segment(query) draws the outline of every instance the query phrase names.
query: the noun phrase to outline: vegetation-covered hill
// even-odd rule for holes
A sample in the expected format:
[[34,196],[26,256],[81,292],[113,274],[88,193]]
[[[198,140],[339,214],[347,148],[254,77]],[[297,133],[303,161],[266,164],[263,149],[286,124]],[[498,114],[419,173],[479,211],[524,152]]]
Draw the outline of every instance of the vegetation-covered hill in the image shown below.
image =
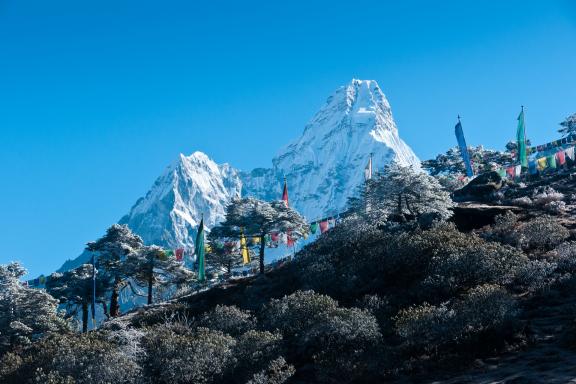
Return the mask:
[[[59,328],[11,348],[5,347],[0,362],[0,383],[236,383],[499,382],[563,382],[576,377],[574,369],[576,338],[574,304],[576,300],[576,244],[571,216],[575,183],[568,174],[541,184],[509,184],[495,192],[488,203],[461,203],[452,219],[423,213],[408,200],[405,215],[386,216],[370,195],[338,225],[297,254],[294,260],[262,275],[233,280],[216,287],[138,309],[108,321],[98,330],[82,334]],[[460,225],[468,220],[481,220],[484,225]],[[402,196],[407,190],[394,191]]]

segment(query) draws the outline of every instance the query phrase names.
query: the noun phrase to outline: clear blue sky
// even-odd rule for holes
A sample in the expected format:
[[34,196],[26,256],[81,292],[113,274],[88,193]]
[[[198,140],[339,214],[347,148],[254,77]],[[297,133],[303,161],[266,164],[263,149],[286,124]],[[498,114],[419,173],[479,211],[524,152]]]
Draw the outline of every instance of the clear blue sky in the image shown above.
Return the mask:
[[421,158],[428,158],[456,144],[452,133],[456,115],[461,113],[468,143],[500,148],[514,136],[516,119],[521,104],[526,106],[528,135],[534,143],[556,138],[557,123],[576,109],[576,7],[569,1],[269,1],[56,1],[0,0],[0,263],[20,259],[33,275],[52,271],[68,258],[77,257],[86,242],[94,239],[127,212],[177,154],[202,150],[219,162],[228,162],[242,169],[268,165],[279,147],[300,134],[305,124],[333,90],[355,78],[377,80],[389,98],[401,135]]

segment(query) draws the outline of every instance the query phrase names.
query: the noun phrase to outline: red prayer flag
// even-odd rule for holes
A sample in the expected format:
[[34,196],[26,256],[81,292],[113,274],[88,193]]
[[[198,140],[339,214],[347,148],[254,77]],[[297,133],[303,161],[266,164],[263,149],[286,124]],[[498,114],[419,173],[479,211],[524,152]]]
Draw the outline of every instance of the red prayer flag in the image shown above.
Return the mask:
[[507,176],[513,179],[515,176],[515,171],[516,167],[514,166],[510,167],[509,166],[506,170]]
[[560,165],[564,165],[565,161],[566,163],[565,157],[565,153],[564,151],[560,151],[556,153],[557,161],[559,164]]
[[325,233],[328,229],[328,221],[326,220],[320,222],[320,227],[321,233]]
[[177,261],[181,261],[183,260],[184,250],[183,248],[179,248],[175,250],[175,256]]
[[274,242],[278,241],[279,234],[276,232],[272,232],[271,235],[271,240]]

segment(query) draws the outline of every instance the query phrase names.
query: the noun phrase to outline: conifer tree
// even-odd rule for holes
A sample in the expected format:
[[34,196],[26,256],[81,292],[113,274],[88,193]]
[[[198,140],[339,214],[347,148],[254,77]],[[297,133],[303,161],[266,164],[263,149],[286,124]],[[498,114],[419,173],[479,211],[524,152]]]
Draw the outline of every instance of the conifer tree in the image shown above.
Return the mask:
[[576,132],[576,113],[575,113],[566,118],[563,122],[560,123],[561,129],[559,129],[559,131],[562,135],[566,136],[570,134],[575,134]]
[[260,240],[259,247],[259,263],[260,273],[264,273],[265,237],[272,232],[289,233],[294,240],[305,235],[308,231],[308,225],[303,217],[297,212],[291,208],[287,207],[284,201],[267,202],[253,198],[243,198],[234,200],[226,207],[226,217],[224,222],[212,229],[212,238],[230,238],[239,239],[242,228],[246,237],[258,237]]
[[230,275],[233,268],[240,267],[243,262],[240,248],[238,246],[236,241],[222,241],[214,236],[212,231],[208,236],[210,244],[210,249],[206,256],[206,261],[208,265],[225,270],[228,275]]
[[16,345],[25,344],[51,331],[61,331],[68,327],[67,322],[57,313],[58,301],[43,290],[30,288],[18,280],[26,274],[26,270],[18,263],[11,263],[6,265],[0,265],[0,353]]
[[[93,265],[89,264],[84,264],[77,268],[63,273],[54,273],[47,278],[46,289],[51,295],[60,300],[60,303],[66,305],[68,316],[75,316],[80,309],[82,316],[82,332],[86,334],[88,327],[88,322],[89,306],[96,302],[101,304],[105,307],[105,296],[110,287],[110,281],[102,274],[94,271]],[[94,301],[94,282],[96,283],[96,296]]]
[[396,215],[403,218],[416,218],[425,213],[434,213],[444,220],[452,215],[451,209],[454,205],[449,194],[441,185],[437,179],[423,172],[417,171],[412,168],[399,165],[394,162],[385,167],[384,172],[372,182],[366,193],[366,205],[372,210],[387,215]]
[[169,257],[164,250],[160,247],[154,245],[142,247],[138,252],[131,253],[127,256],[124,265],[124,274],[131,277],[138,285],[147,287],[147,303],[152,305],[153,299],[153,287],[159,285],[166,286],[175,284],[177,285],[192,281],[196,275],[192,271],[185,267],[183,263],[177,260],[173,257]]
[[121,290],[129,285],[128,280],[130,276],[123,264],[127,257],[140,251],[143,246],[143,242],[141,238],[135,234],[125,225],[114,224],[109,228],[104,236],[96,241],[88,243],[87,248],[88,251],[97,253],[98,263],[102,267],[103,271],[110,280],[112,285],[112,289],[110,301],[110,308],[109,312],[111,317],[115,317],[119,315],[119,294]]

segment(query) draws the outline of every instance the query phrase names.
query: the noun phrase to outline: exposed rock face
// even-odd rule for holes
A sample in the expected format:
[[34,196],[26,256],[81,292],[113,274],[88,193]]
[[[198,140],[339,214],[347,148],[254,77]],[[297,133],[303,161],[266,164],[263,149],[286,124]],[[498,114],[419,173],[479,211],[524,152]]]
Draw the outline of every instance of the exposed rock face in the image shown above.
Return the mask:
[[492,171],[479,175],[462,188],[453,192],[453,197],[455,201],[463,202],[464,201],[490,201],[494,192],[498,191],[503,186],[505,181],[503,179],[497,172]]

